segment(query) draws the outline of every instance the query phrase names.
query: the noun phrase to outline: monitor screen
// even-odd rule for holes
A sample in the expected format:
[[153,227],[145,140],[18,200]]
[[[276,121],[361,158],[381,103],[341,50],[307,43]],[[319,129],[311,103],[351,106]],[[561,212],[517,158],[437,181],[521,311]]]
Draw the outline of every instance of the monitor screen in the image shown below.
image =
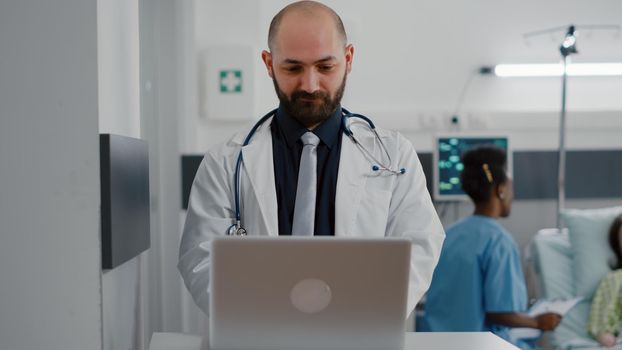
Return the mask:
[[434,196],[436,200],[468,200],[468,196],[462,191],[460,180],[460,175],[464,166],[461,161],[461,155],[467,150],[478,146],[491,145],[499,147],[505,150],[508,156],[508,171],[511,175],[511,168],[512,160],[507,137],[469,136],[456,135],[454,136],[440,136],[436,138],[434,150]]
[[133,258],[150,247],[150,203],[148,146],[147,141],[124,136],[108,134],[100,134],[101,197],[101,225],[102,269],[112,269]]

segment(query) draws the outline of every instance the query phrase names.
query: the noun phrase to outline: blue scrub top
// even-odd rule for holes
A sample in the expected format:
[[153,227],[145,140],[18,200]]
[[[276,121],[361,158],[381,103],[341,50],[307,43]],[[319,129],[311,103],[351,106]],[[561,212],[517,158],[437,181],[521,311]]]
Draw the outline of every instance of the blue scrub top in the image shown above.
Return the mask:
[[[483,216],[474,215],[465,218],[448,228],[440,259],[434,273],[425,304],[425,316],[419,329],[425,331],[490,331],[509,341],[508,327],[488,324],[486,320],[486,312],[524,312],[527,308],[527,295],[524,276],[521,265],[520,255],[516,244],[509,233],[494,219]],[[529,348],[528,344],[516,344],[522,347]]]

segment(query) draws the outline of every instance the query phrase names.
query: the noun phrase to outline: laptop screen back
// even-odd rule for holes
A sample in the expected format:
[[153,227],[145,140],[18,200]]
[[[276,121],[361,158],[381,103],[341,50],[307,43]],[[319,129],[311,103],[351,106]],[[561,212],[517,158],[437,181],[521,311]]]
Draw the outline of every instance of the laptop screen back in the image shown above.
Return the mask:
[[403,349],[411,243],[406,239],[348,239],[312,237],[222,237],[212,241],[210,311],[210,350],[244,349],[263,350],[376,349]]

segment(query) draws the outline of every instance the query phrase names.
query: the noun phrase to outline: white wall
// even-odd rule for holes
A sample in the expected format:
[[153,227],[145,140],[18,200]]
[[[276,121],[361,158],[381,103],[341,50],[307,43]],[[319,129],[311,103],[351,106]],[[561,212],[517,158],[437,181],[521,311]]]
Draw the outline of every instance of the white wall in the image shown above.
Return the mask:
[[[622,2],[615,0],[602,0],[596,4],[579,0],[526,1],[518,2],[490,0],[461,1],[455,0],[377,1],[335,0],[326,2],[341,15],[355,49],[354,68],[349,77],[344,104],[354,110],[370,116],[381,126],[402,130],[412,141],[417,149],[429,151],[432,145],[432,134],[450,129],[449,121],[463,87],[471,74],[481,66],[502,63],[559,62],[558,49],[563,33],[524,40],[523,34],[537,30],[573,24],[621,24]],[[554,149],[557,145],[557,121],[561,100],[561,80],[556,78],[533,79],[503,79],[478,75],[472,81],[459,112],[462,117],[462,129],[483,132],[503,131],[511,135],[513,145],[519,149]],[[196,48],[197,60],[206,48],[213,45],[247,45],[255,49],[255,119],[277,104],[272,85],[260,59],[260,51],[265,48],[269,22],[274,14],[288,2],[279,0],[241,0],[231,1],[195,0]],[[622,77],[570,78],[568,88],[569,131],[568,144],[569,148],[621,148],[622,140],[617,135],[622,129]],[[574,57],[574,62],[599,61],[622,61],[622,36],[613,32],[580,31],[578,41],[579,55]],[[184,151],[201,153],[210,146],[225,139],[240,127],[241,123],[213,122],[199,116],[196,112],[187,116],[192,144],[185,147]],[[590,120],[586,133],[584,120]]]
[[[97,4],[98,50],[98,64],[99,132],[121,135],[141,139],[139,64],[139,0],[98,0]],[[144,337],[143,330],[145,326],[145,305],[149,295],[145,280],[142,276],[148,253],[144,252],[139,256],[126,262],[112,270],[104,270],[102,276],[103,336],[103,350],[123,349],[143,350],[147,341]]]
[[179,148],[182,139],[177,132],[183,128],[183,119],[179,118],[186,113],[186,107],[193,104],[185,101],[193,99],[192,91],[186,91],[187,80],[192,79],[193,66],[185,62],[192,50],[192,46],[186,43],[193,43],[192,17],[193,10],[192,1],[188,0],[173,1],[165,0],[139,0],[140,42],[141,128],[144,138],[149,142],[150,162],[151,221],[151,248],[146,256],[143,275],[148,291],[143,336],[148,339],[153,331],[177,332],[182,330],[181,279],[176,268],[180,235],[179,224],[179,209],[181,207],[180,168]]
[[99,0],[97,9],[98,21],[98,52],[99,102],[99,125],[101,133],[115,133],[121,135],[140,138],[140,97],[139,74],[139,8],[138,0]]
[[100,203],[97,72],[97,9],[95,0],[0,1],[0,348],[13,350],[50,349],[66,350],[101,349],[101,304],[99,207]]
[[150,151],[153,155],[150,166],[153,177],[152,188],[153,193],[152,212],[156,213],[153,223],[152,237],[154,264],[150,268],[152,279],[150,289],[158,295],[150,304],[151,310],[157,314],[157,324],[153,324],[154,330],[169,331],[181,331],[181,279],[176,268],[179,244],[178,216],[181,205],[180,168],[178,129],[185,107],[183,101],[192,97],[186,94],[184,79],[187,77],[184,73],[185,42],[192,39],[191,33],[185,33],[186,13],[192,13],[191,1],[153,0],[150,6],[153,11],[151,14],[152,32],[144,34],[152,37],[151,43],[144,43],[149,49],[142,57],[141,64],[146,64],[142,77],[143,84],[151,86],[150,90],[143,92],[143,106],[152,109],[152,113],[145,112],[144,128],[145,134],[150,143]]

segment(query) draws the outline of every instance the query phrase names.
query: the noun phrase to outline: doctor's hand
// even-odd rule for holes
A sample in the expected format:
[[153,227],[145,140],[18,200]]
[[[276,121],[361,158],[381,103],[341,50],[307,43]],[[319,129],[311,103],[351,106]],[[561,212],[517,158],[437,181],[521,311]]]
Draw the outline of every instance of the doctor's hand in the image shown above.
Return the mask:
[[560,314],[548,312],[534,317],[537,323],[537,328],[544,331],[551,331],[555,329],[561,321],[562,318]]

